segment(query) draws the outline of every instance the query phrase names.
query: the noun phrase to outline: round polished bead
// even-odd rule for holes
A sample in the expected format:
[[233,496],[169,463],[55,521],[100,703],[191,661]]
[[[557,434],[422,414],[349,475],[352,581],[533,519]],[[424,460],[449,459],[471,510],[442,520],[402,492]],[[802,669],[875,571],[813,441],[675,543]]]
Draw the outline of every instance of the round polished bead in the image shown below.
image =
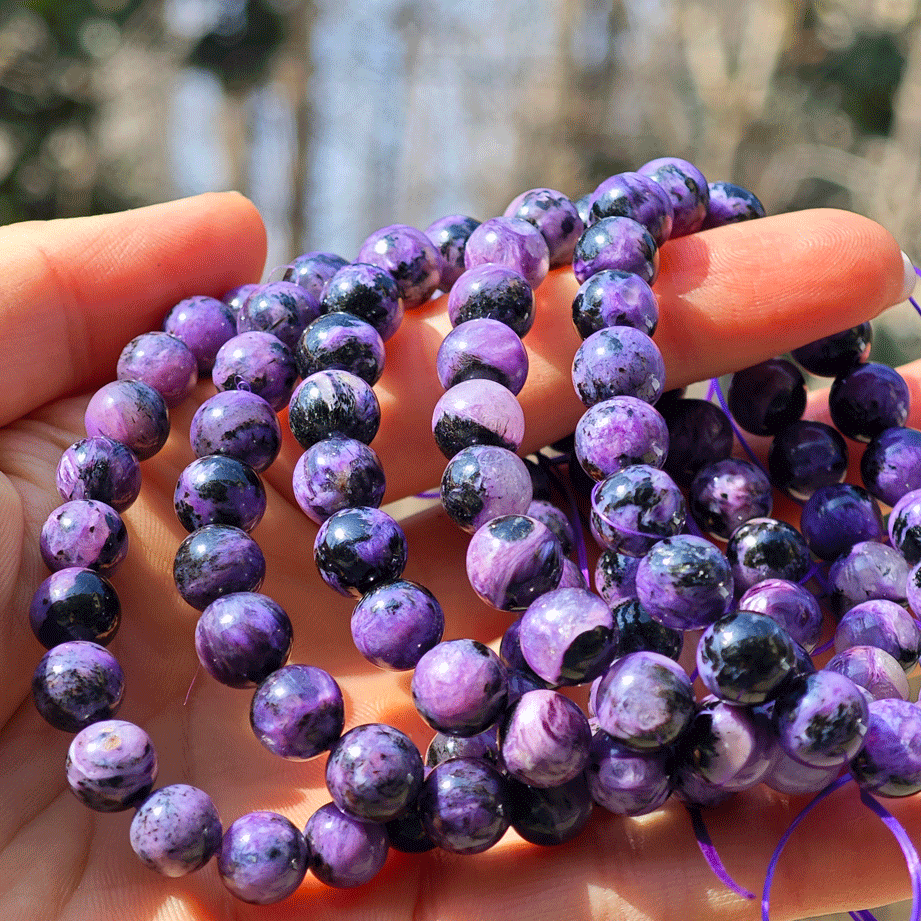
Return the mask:
[[378,585],[398,579],[402,574],[407,558],[407,543],[402,527],[389,515],[374,507],[345,508],[331,515],[321,526],[316,536],[314,546],[314,559],[321,576],[328,585],[340,594],[357,598]]
[[118,720],[105,720],[90,725],[79,732],[71,742],[66,759],[65,769],[68,785],[76,797],[86,806],[100,812],[112,812],[124,810],[140,804],[151,791],[157,774],[157,759],[152,743],[146,732],[132,723]]
[[743,593],[738,602],[738,609],[767,615],[783,626],[794,641],[809,651],[817,646],[820,638],[823,616],[820,606],[814,595],[797,583],[783,579],[770,578],[759,582],[749,588]]
[[577,351],[572,364],[572,381],[579,397],[587,407],[620,395],[631,396],[649,403],[655,403],[663,391],[665,384],[665,368],[662,354],[651,338],[639,330],[626,326],[602,328],[584,341]]
[[896,659],[886,651],[875,646],[865,645],[858,645],[848,647],[835,655],[824,667],[828,670],[843,674],[860,687],[868,691],[874,699],[893,699],[910,700],[911,689],[905,671]]
[[317,442],[334,435],[348,437],[369,444],[377,433],[380,422],[380,407],[375,393],[365,381],[347,371],[329,370],[315,373],[300,383],[292,395],[289,405],[289,425],[294,436],[305,449]]
[[355,262],[372,264],[390,273],[396,283],[405,308],[409,310],[419,307],[428,301],[439,286],[441,276],[442,258],[440,253],[424,233],[413,227],[393,223],[371,234],[360,248]]
[[236,819],[225,831],[218,855],[217,864],[221,880],[234,896],[245,902],[262,905],[275,903],[292,894],[300,885],[306,873],[307,863],[310,856],[307,844],[298,829],[286,818],[274,812],[260,811],[244,815]]
[[722,540],[727,540],[740,525],[749,520],[769,516],[773,506],[772,486],[768,477],[760,467],[746,460],[735,458],[727,458],[702,467],[692,482],[689,491],[689,507],[695,521],[702,530]]
[[709,200],[709,188],[706,178],[693,164],[680,158],[665,157],[651,160],[636,171],[653,179],[666,190],[672,201],[674,213],[674,219],[671,237],[678,237],[693,233],[700,229],[706,217]]
[[163,330],[181,340],[196,357],[200,376],[210,371],[221,346],[236,334],[236,317],[228,305],[217,299],[205,296],[195,296],[180,301],[167,314],[163,323]]
[[755,518],[743,524],[731,535],[725,551],[732,570],[736,592],[740,594],[755,584],[766,579],[777,578],[798,582],[805,578],[810,569],[811,559],[808,547],[799,532],[786,522],[771,518]]
[[190,441],[193,452],[199,457],[216,454],[235,458],[258,472],[267,470],[279,453],[281,445],[281,430],[276,412],[263,397],[245,390],[227,390],[214,395],[204,402],[193,415],[190,430]]
[[379,380],[384,368],[385,355],[383,341],[376,329],[362,319],[345,312],[331,312],[317,318],[304,330],[295,346],[295,357],[300,375],[305,378],[316,372],[328,369],[337,369],[351,372],[372,386]]
[[402,853],[423,853],[434,849],[436,845],[429,836],[424,827],[417,800],[406,813],[384,825],[391,848]]
[[658,275],[659,263],[658,249],[653,237],[643,225],[628,217],[608,217],[600,220],[587,228],[576,244],[573,257],[573,271],[576,279],[580,284],[598,272],[611,269],[633,273],[651,285]]
[[884,539],[886,532],[881,511],[876,501],[863,488],[846,483],[841,483],[818,488],[810,497],[802,509],[800,520],[800,529],[811,551],[817,556],[830,562],[845,553],[857,542]]
[[866,443],[886,429],[905,425],[908,418],[910,399],[909,387],[904,378],[894,369],[886,365],[874,362],[867,362],[858,365],[836,378],[830,389],[828,397],[828,407],[833,424],[844,436]]
[[674,208],[670,197],[663,187],[652,179],[637,172],[623,172],[610,177],[602,182],[593,192],[593,201],[590,211],[590,222],[594,224],[601,219],[616,216],[630,218],[646,227],[659,247],[671,237],[674,219]]
[[257,739],[272,753],[288,760],[301,761],[310,759],[330,749],[341,735],[344,725],[344,703],[341,690],[331,675],[319,667],[294,664],[281,667],[270,674],[259,686],[253,697],[250,712],[250,722]]
[[519,337],[525,336],[533,324],[535,315],[533,288],[521,273],[501,264],[486,263],[469,268],[454,284],[448,297],[448,312],[452,325],[456,327],[475,319],[492,319],[505,324]]
[[865,361],[869,353],[872,341],[872,327],[869,321],[851,328],[819,339],[813,342],[793,350],[792,355],[800,365],[812,374],[818,376],[835,377],[845,373],[860,362]]
[[705,400],[690,398],[679,398],[666,402],[661,398],[656,405],[666,422],[669,432],[669,450],[663,467],[681,487],[689,487],[699,471],[708,465],[728,458],[732,452],[734,437],[732,426],[728,417],[718,405]]
[[655,652],[677,661],[683,648],[684,632],[654,619],[642,604],[635,598],[627,598],[612,604],[612,612],[617,638],[617,655],[620,656],[639,651],[648,651]]
[[888,519],[888,534],[893,547],[899,550],[909,564],[913,565],[921,561],[921,490],[914,490],[905,494],[894,506]]
[[324,291],[321,307],[322,314],[343,312],[363,321],[375,329],[383,341],[388,340],[401,325],[404,313],[404,306],[398,287],[391,274],[378,266],[364,263],[353,263],[342,268],[331,278]]
[[283,276],[283,280],[293,282],[307,289],[318,299],[322,298],[325,287],[338,270],[349,264],[348,260],[337,254],[320,251],[311,251],[297,257],[287,266]]
[[593,736],[589,751],[589,760],[586,773],[592,797],[596,803],[614,814],[636,816],[655,811],[666,802],[671,792],[669,757],[665,750],[637,751],[626,747],[602,730],[597,730]]
[[465,249],[465,265],[468,270],[488,264],[503,266],[523,276],[532,288],[536,288],[546,276],[549,269],[550,259],[548,244],[540,230],[534,224],[517,217],[496,217],[483,222],[470,234]]
[[582,283],[573,300],[572,311],[574,325],[581,338],[585,339],[600,329],[612,326],[630,326],[652,336],[658,325],[659,312],[657,299],[649,284],[636,273],[614,269],[605,269],[594,274]]
[[432,429],[438,447],[446,457],[450,458],[463,449],[476,444],[496,445],[514,452],[519,448],[524,436],[524,413],[515,396],[502,385],[490,380],[472,379],[454,385],[437,402],[433,412]]
[[840,764],[829,767],[815,767],[805,764],[789,755],[780,745],[775,743],[774,748],[774,760],[763,780],[764,784],[772,789],[782,793],[795,796],[818,793],[839,776],[841,772]]
[[265,331],[248,331],[240,334],[227,341],[218,352],[212,370],[212,381],[219,391],[243,390],[262,397],[274,410],[279,411],[287,405],[297,381],[296,363],[291,349],[277,337]]
[[439,287],[443,291],[449,291],[455,282],[466,269],[464,255],[467,239],[481,222],[466,215],[449,215],[438,219],[426,228],[425,233],[440,252],[443,260],[441,276]]
[[107,437],[90,437],[77,442],[64,451],[56,471],[56,487],[64,500],[95,500],[108,504],[120,513],[129,507],[141,492],[141,471],[137,458],[132,451],[119,442]]
[[315,443],[302,454],[295,465],[292,482],[295,498],[301,508],[310,519],[319,524],[338,511],[356,506],[379,507],[385,493],[386,483],[384,470],[376,453],[367,445],[352,438],[333,436]]
[[507,324],[497,319],[481,318],[466,321],[453,329],[444,339],[438,351],[436,367],[439,379],[443,387],[447,389],[462,381],[478,378],[493,380],[517,395],[524,385],[529,367],[527,352],[518,334]]
[[917,662],[921,646],[921,630],[912,614],[901,605],[887,599],[870,599],[854,606],[842,616],[835,632],[834,642],[836,653],[852,646],[875,646],[887,652],[895,658],[906,672],[911,671]]
[[180,339],[160,331],[146,333],[134,338],[122,351],[119,358],[116,372],[118,380],[138,380],[158,391],[168,407],[174,407],[190,395],[198,379],[197,360],[189,348]]
[[216,599],[206,608],[197,622],[195,634],[195,647],[200,662],[207,672],[218,681],[231,687],[242,688],[255,687],[273,672],[285,664],[290,653],[292,638],[292,626],[287,614],[277,603],[263,595],[251,592],[238,592]]
[[382,668],[397,670],[408,670],[414,668],[422,656],[441,641],[445,624],[443,611],[434,595],[422,586],[407,580],[398,580],[377,586],[364,594],[353,611],[350,624],[353,640],[359,652],[372,663]]
[[226,455],[214,454],[195,460],[182,471],[174,491],[174,505],[179,522],[190,532],[209,524],[229,525],[249,532],[259,523],[265,511],[267,500],[264,486],[254,470],[242,462]]
[[806,406],[806,390],[804,376],[792,362],[781,358],[773,358],[733,374],[727,396],[728,407],[737,422],[745,431],[762,436],[775,435],[786,426],[801,419]]
[[168,877],[180,877],[200,869],[217,853],[222,841],[222,826],[216,809],[210,797],[200,789],[184,784],[173,784],[159,789],[150,795],[139,807],[131,823],[130,838],[131,847],[146,866]]
[[46,721],[56,728],[66,732],[78,732],[90,724],[114,717],[120,708],[124,691],[124,674],[116,658],[99,644],[87,641],[72,641],[59,644],[45,653],[34,672],[32,680],[32,694],[37,709]]
[[594,572],[594,583],[596,592],[613,608],[619,601],[635,598],[635,574],[641,557],[624,555],[615,551],[604,550],[599,557]]
[[384,825],[359,820],[343,812],[333,803],[323,805],[311,816],[306,825],[304,834],[309,852],[309,870],[325,885],[335,888],[353,888],[370,882],[384,865],[389,850],[388,835]]
[[561,266],[571,262],[574,246],[584,230],[584,224],[573,202],[563,193],[547,188],[534,188],[520,194],[505,209],[504,216],[523,219],[534,225],[541,233],[547,243],[551,268]]
[[906,601],[906,591],[910,598],[911,584],[908,564],[902,555],[893,548],[875,541],[867,541],[854,544],[850,551],[838,558],[831,566],[828,573],[828,582],[831,593],[831,603],[834,613],[840,616],[857,604],[873,598],[880,598],[902,603]]
[[247,283],[242,285],[236,286],[228,291],[222,296],[221,300],[230,307],[236,319],[242,306],[245,301],[260,285],[257,283]]
[[422,718],[437,731],[460,736],[474,736],[490,727],[504,710],[507,700],[507,683],[505,667],[495,653],[481,643],[467,639],[459,639],[440,643],[423,655],[416,666],[411,685],[413,701]]
[[29,612],[30,624],[37,639],[48,649],[62,643],[74,640],[86,640],[106,646],[116,634],[120,623],[121,607],[117,594],[109,582],[92,569],[72,567],[56,571],[43,581],[33,596]]
[[766,213],[763,205],[757,197],[747,189],[726,181],[708,182],[709,198],[706,217],[700,229],[704,230],[763,217]]
[[542,522],[552,531],[559,541],[564,555],[568,555],[575,546],[575,535],[570,520],[560,508],[548,501],[534,499],[529,504],[525,514]]
[[851,762],[850,769],[855,780],[861,788],[886,797],[908,796],[921,791],[921,709],[905,700],[876,700],[869,703],[869,726],[861,749]]
[[187,603],[199,610],[203,610],[219,597],[237,592],[257,591],[265,577],[266,565],[264,555],[256,542],[244,530],[226,525],[208,525],[190,534],[180,545],[175,556],[173,568],[174,581],[180,594]]
[[425,757],[425,766],[432,768],[443,762],[456,758],[479,758],[495,766],[499,761],[499,747],[497,727],[493,726],[474,736],[463,737],[437,732],[427,747]]
[[921,488],[921,432],[909,428],[894,427],[885,430],[871,440],[861,458],[860,467],[862,480],[868,492],[884,504],[893,506],[908,492]]
[[592,800],[584,774],[580,774],[570,781],[553,787],[541,788],[526,785],[512,778],[507,781],[511,826],[523,839],[537,845],[554,846],[573,839],[583,830],[592,813]]
[[320,315],[319,299],[307,289],[290,281],[276,281],[259,286],[244,302],[237,317],[237,333],[257,331],[268,332],[284,342],[290,349],[294,349],[303,330]]
[[55,509],[44,523],[40,537],[40,552],[45,563],[52,572],[69,567],[89,568],[107,576],[114,572],[128,553],[128,534],[120,515],[110,505],[94,500],[72,500]]
[[87,434],[91,436],[104,436],[124,444],[142,461],[153,456],[165,445],[170,429],[168,410],[162,396],[150,386],[139,381],[118,380],[105,385],[94,394],[86,408],[84,420]]

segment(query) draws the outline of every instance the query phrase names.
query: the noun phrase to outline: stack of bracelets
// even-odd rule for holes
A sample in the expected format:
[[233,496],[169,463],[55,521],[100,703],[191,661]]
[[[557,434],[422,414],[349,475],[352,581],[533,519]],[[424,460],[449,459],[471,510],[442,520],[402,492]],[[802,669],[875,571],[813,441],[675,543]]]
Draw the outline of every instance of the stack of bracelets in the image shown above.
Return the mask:
[[[221,880],[242,901],[270,904],[296,891],[308,869],[330,887],[364,886],[380,870],[390,849],[478,854],[499,841],[510,826],[527,841],[554,846],[579,834],[595,805],[621,815],[642,816],[676,797],[688,806],[710,866],[738,891],[707,842],[701,809],[760,783],[786,794],[826,794],[851,779],[881,816],[887,811],[869,795],[904,796],[921,791],[921,716],[905,678],[919,658],[921,597],[921,432],[908,428],[908,387],[896,370],[868,360],[871,326],[860,325],[734,374],[726,395],[714,380],[706,401],[665,389],[665,367],[656,343],[658,248],[670,238],[764,215],[756,196],[727,182],[710,183],[687,161],[664,157],[607,180],[577,203],[548,188],[524,192],[496,219],[447,216],[423,231],[395,224],[369,236],[353,264],[329,253],[307,253],[289,265],[282,280],[179,302],[159,331],[138,336],[120,354],[116,381],[97,390],[85,412],[86,437],[66,450],[56,473],[63,504],[44,523],[40,550],[52,574],[37,588],[29,613],[34,633],[47,650],[32,680],[35,704],[50,724],[75,735],[66,760],[67,783],[80,801],[102,813],[135,808],[129,842],[144,864],[170,877],[195,871],[216,855]],[[325,755],[330,800],[300,829],[274,811],[244,814],[224,829],[207,793],[180,783],[154,789],[158,758],[145,731],[115,717],[123,696],[123,671],[106,647],[118,629],[121,605],[109,579],[128,551],[122,513],[141,490],[141,467],[168,439],[169,414],[209,372],[218,391],[195,412],[190,435],[195,456],[175,486],[175,513],[189,533],[175,555],[174,578],[181,597],[200,612],[194,644],[204,670],[230,688],[254,688],[250,723],[259,742],[283,759],[304,760]],[[384,345],[407,311],[427,303],[438,290],[447,292],[452,330],[437,353],[437,374],[445,389],[432,417],[435,442],[448,459],[439,494],[447,515],[470,535],[466,571],[476,593],[511,621],[497,652],[472,639],[444,638],[445,616],[431,591],[402,577],[408,549],[400,524],[382,509],[385,474],[371,446],[381,418],[374,387],[384,368]],[[260,475],[274,461],[282,442],[277,412],[287,407],[291,432],[305,450],[294,470],[293,495],[318,528],[313,555],[322,579],[335,591],[357,599],[350,626],[358,652],[381,669],[411,670],[414,707],[436,733],[424,758],[408,735],[380,722],[345,730],[344,698],[333,675],[309,664],[288,664],[293,630],[287,612],[260,591],[267,563],[250,533],[267,507]],[[571,376],[586,410],[573,436],[530,458],[520,458],[525,416],[516,398],[529,372],[523,341],[534,319],[534,291],[550,268],[569,263],[580,285],[571,312],[582,341]],[[808,397],[801,369],[835,379],[828,400],[834,426],[802,419]],[[590,499],[590,529],[601,548],[591,591],[577,494]],[[736,442],[749,451],[743,432],[773,438],[766,465],[730,456]],[[771,515],[774,488],[802,504],[800,531]],[[833,658],[816,670],[824,607],[836,617]],[[861,486],[846,484],[847,437],[864,444]],[[677,663],[688,630],[701,630],[693,675]],[[590,684],[588,714],[557,689]],[[910,864],[918,858],[903,832],[900,839]],[[566,515],[548,501],[554,493],[567,503]],[[709,694],[698,701],[692,685],[698,678]]]

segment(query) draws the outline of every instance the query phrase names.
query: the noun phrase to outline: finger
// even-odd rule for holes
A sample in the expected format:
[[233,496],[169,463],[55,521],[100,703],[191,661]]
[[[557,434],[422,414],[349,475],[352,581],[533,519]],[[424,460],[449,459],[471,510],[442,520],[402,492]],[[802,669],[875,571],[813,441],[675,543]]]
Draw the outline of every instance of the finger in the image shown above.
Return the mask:
[[197,294],[220,296],[238,284],[257,280],[265,259],[265,230],[254,206],[237,193],[213,194],[106,216],[20,224],[0,229],[0,248],[5,262],[0,291],[0,361],[5,385],[0,393],[0,427],[52,399],[112,377],[119,352],[134,335],[160,327],[166,310],[185,297]]

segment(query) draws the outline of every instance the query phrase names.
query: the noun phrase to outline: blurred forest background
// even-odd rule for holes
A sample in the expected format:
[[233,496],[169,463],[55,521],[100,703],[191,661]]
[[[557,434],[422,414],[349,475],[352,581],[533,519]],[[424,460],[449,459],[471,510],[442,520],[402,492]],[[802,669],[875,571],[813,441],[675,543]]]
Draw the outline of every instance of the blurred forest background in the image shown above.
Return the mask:
[[[711,179],[729,179],[757,191],[769,213],[820,205],[844,207],[873,217],[889,228],[917,263],[921,252],[921,0],[463,0],[9,0],[0,0],[0,222],[101,212],[213,189],[235,187],[255,199],[270,230],[269,269],[308,249],[332,250],[351,258],[368,232],[399,221],[423,227],[444,213],[467,213],[482,219],[500,212],[518,192],[533,186],[552,186],[578,198],[611,174],[665,154],[690,158]],[[876,355],[891,362],[920,350],[919,323],[905,315],[877,333]],[[896,908],[884,918],[908,917]]]

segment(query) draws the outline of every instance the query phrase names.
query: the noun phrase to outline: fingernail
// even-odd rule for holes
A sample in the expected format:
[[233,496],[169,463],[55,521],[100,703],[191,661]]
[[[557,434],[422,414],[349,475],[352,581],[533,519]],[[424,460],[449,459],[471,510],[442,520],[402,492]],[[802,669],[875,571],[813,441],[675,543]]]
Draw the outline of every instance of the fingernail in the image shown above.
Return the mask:
[[903,301],[908,299],[914,292],[918,278],[915,268],[910,258],[902,251],[902,255],[904,267],[904,277],[903,288],[900,300]]

